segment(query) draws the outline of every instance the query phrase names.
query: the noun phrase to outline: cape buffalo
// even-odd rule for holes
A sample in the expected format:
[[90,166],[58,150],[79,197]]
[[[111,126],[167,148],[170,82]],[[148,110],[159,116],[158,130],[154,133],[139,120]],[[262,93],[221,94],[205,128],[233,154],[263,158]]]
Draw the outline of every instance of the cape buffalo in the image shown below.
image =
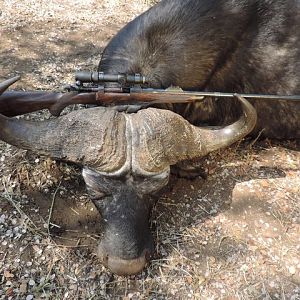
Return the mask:
[[[114,36],[103,52],[98,71],[110,74],[122,73],[127,74],[140,73],[149,80],[151,87],[164,88],[171,86],[179,86],[184,90],[188,90],[291,95],[300,93],[300,78],[299,74],[300,60],[300,2],[296,0],[163,0],[129,23]],[[300,102],[261,100],[250,100],[257,112],[258,118],[252,135],[261,135],[272,138],[300,138]],[[173,111],[179,114],[194,125],[225,125],[236,119],[242,112],[239,103],[225,99],[206,99],[202,102],[180,105],[167,106]],[[103,255],[114,255],[115,251],[113,247],[103,247],[101,251]],[[90,188],[99,191],[96,183]],[[123,253],[122,257],[126,258],[128,254]],[[165,125],[169,124],[166,118]]]
[[[144,266],[152,251],[153,243],[148,224],[149,216],[154,203],[144,196],[157,191],[168,182],[170,166],[180,161],[202,156],[212,151],[231,144],[251,132],[275,138],[300,138],[300,102],[274,101],[251,101],[255,108],[246,100],[236,94],[235,100],[209,99],[197,104],[167,106],[171,110],[152,108],[141,110],[132,115],[105,108],[94,108],[76,111],[53,120],[37,123],[0,116],[0,139],[22,148],[34,150],[57,158],[75,162],[84,166],[83,175],[89,192],[105,223],[104,237],[99,246],[99,256],[112,271],[119,274],[133,274],[139,272]],[[299,0],[163,0],[125,26],[111,41],[104,51],[99,66],[99,71],[112,74],[123,73],[129,74],[140,73],[148,78],[151,87],[164,88],[177,85],[186,90],[218,91],[244,93],[300,94],[300,88],[298,72],[299,64]],[[216,125],[218,129],[204,128],[199,125]]]

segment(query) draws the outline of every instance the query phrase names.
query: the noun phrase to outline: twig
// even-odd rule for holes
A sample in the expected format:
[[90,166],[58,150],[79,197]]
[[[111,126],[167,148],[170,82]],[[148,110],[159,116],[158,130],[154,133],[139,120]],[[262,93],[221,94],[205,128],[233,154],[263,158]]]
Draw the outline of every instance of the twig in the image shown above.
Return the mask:
[[4,262],[8,253],[7,250],[5,253],[3,252],[4,253],[3,257],[1,261]]
[[249,146],[249,149],[253,149],[252,148],[257,141],[260,137],[265,129],[263,128],[259,133],[255,139],[253,139],[255,140],[251,142]]
[[62,227],[54,223],[50,222],[49,224],[54,227],[59,228],[60,228]]
[[56,196],[59,189],[61,185],[61,179],[53,195],[52,200],[51,206],[50,209],[48,218],[47,227],[48,235],[51,236],[50,233],[50,227],[52,214],[55,201]]
[[[87,244],[79,245],[69,245],[59,244],[55,243],[53,246],[61,248],[84,248],[91,247],[91,245],[85,245]],[[49,246],[49,244],[45,243],[39,243],[39,245]]]
[[210,215],[210,213],[204,208],[200,205],[198,207],[207,214]]
[[71,207],[70,208],[75,214],[80,215],[76,210]]

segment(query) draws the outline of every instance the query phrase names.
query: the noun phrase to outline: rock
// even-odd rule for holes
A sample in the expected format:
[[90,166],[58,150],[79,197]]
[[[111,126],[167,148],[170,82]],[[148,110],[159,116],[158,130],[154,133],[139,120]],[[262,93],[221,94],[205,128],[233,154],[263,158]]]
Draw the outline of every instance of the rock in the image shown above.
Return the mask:
[[21,283],[19,287],[19,292],[23,294],[25,294],[27,291],[27,284],[25,281]]
[[13,275],[10,271],[5,270],[7,271],[4,271],[4,277],[7,278],[13,278],[14,277],[14,273]]
[[296,268],[294,266],[290,266],[288,269],[288,270],[291,275],[295,275],[296,273]]
[[32,279],[30,279],[28,283],[30,286],[34,286],[36,284],[34,280]]

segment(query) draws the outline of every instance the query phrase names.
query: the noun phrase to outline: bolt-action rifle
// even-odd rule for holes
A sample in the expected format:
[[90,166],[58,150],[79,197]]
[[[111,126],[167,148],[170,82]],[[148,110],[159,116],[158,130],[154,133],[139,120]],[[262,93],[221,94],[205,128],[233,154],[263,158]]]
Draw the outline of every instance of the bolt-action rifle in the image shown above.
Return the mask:
[[[141,107],[148,107],[152,105],[164,103],[188,103],[202,100],[206,97],[223,98],[231,98],[235,96],[235,93],[212,92],[185,91],[178,87],[172,87],[165,89],[157,89],[149,88],[147,78],[139,74],[130,75],[128,74],[106,74],[102,72],[78,71],[75,75],[75,84],[66,87],[69,93],[30,92],[5,92],[0,98],[0,113],[10,116],[26,113],[47,108],[53,116],[58,116],[64,108],[72,104],[89,104],[103,106],[137,105]],[[245,98],[258,99],[300,101],[300,95],[278,95],[256,94],[238,94]],[[9,100],[9,108],[6,107]],[[13,78],[16,82],[17,77]]]

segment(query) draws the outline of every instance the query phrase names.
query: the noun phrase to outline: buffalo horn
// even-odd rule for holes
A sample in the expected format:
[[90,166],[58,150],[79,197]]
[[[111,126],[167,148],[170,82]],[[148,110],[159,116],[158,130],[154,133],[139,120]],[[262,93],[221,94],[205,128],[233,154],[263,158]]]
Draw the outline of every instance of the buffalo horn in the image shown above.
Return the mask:
[[138,169],[141,174],[153,173],[160,172],[167,169],[169,165],[175,164],[180,161],[204,156],[210,152],[228,146],[244,137],[252,131],[256,123],[257,117],[256,110],[247,100],[237,94],[236,96],[242,107],[243,113],[239,120],[232,124],[218,129],[207,129],[194,126],[179,115],[169,110],[160,110],[152,108],[140,111],[131,119],[132,137],[133,148],[132,153],[133,168]]
[[9,118],[0,114],[0,139],[19,148],[33,151],[37,153],[47,155],[53,158],[64,160],[87,166],[96,170],[103,172],[113,172],[120,169],[126,163],[127,153],[126,141],[125,137],[126,127],[125,119],[123,115],[113,110],[104,108],[92,108],[87,111],[83,110],[74,111],[68,114],[55,119],[37,122],[20,119]]

